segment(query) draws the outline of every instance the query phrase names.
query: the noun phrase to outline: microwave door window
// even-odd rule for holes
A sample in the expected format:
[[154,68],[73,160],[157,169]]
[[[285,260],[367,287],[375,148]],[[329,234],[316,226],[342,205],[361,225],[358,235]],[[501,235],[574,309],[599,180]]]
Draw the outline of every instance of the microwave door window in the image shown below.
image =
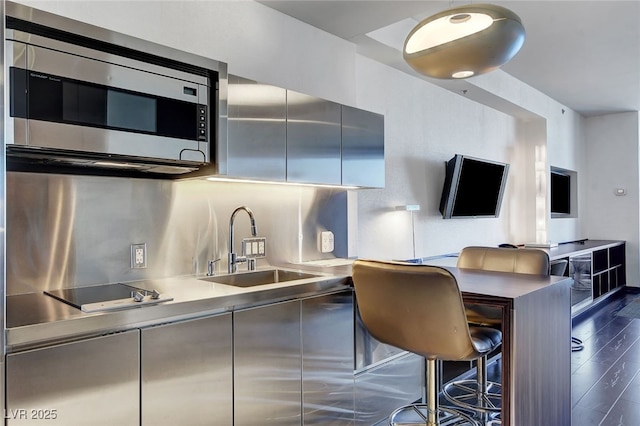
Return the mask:
[[107,90],[107,126],[111,128],[118,128],[143,132],[156,133],[157,129],[156,114],[156,99],[149,97],[112,90]]
[[63,122],[68,122],[86,124],[104,127],[106,123],[106,116],[104,110],[107,98],[107,91],[103,88],[77,84],[64,81],[62,102]]

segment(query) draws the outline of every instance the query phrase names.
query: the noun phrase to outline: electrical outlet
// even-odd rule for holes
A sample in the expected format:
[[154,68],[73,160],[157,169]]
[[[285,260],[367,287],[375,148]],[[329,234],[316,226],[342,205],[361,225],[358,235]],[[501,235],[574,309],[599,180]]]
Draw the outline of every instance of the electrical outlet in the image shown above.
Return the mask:
[[322,231],[319,236],[320,242],[320,251],[323,253],[328,253],[333,252],[334,248],[334,234],[330,231]]
[[147,268],[147,256],[146,243],[140,243],[138,244],[131,244],[131,268]]

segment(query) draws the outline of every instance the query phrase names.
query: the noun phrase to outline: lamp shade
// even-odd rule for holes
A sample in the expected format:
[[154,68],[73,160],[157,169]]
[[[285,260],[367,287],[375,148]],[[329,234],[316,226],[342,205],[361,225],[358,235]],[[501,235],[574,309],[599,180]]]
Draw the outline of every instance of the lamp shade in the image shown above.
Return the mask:
[[520,19],[516,14],[506,8],[489,4],[470,4],[445,10],[422,21],[409,33],[404,43],[403,54],[405,60],[413,69],[426,76],[443,79],[465,78],[495,70],[513,58],[521,48],[525,39],[525,31]]

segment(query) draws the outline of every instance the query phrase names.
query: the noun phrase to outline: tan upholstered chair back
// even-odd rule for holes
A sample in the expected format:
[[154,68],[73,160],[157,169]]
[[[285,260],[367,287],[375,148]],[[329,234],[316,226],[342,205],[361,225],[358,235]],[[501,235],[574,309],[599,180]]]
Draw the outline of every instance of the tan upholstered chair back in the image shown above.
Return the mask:
[[472,343],[461,295],[456,279],[447,271],[441,268],[429,266],[388,262],[357,260],[353,265],[352,276],[361,317],[366,327],[373,336],[383,342],[423,356],[428,359],[461,360],[471,360],[479,356]]
[[550,267],[549,257],[547,253],[538,249],[525,248],[521,249],[515,248],[502,248],[470,246],[472,247],[466,247],[460,252],[457,263],[457,267],[463,268],[502,272],[509,272],[526,274],[549,275]]

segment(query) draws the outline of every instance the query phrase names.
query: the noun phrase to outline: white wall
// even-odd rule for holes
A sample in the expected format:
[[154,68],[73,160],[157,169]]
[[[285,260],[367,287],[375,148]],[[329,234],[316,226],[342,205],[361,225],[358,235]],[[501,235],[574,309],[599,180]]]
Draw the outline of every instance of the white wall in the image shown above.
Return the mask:
[[[587,170],[589,171],[586,181],[588,188],[586,216],[590,237],[594,239],[613,239],[626,240],[627,284],[636,286],[640,284],[639,248],[640,234],[639,218],[640,214],[640,177],[638,168],[639,160],[640,121],[638,112],[629,112],[595,117],[586,119],[586,127],[588,158]],[[616,196],[614,190],[619,188],[626,189],[626,196]]]
[[228,63],[230,73],[343,103],[352,103],[355,95],[354,74],[355,48],[353,44],[298,21],[253,1],[240,0],[206,1],[106,1],[102,0],[80,1],[58,0],[36,1],[22,0],[18,2],[85,22]]
[[[521,149],[516,133],[517,122],[514,118],[482,105],[363,57],[358,57],[357,66],[359,104],[366,104],[385,115],[385,143],[386,185],[385,189],[360,191],[358,195],[359,205],[359,253],[360,257],[407,258],[413,257],[410,213],[394,211],[396,205],[419,204],[422,209],[415,214],[416,257],[459,251],[464,245],[479,244],[495,245],[507,241],[523,241],[526,227],[517,211],[524,192],[518,190],[524,178],[524,162],[520,160]],[[499,219],[465,219],[443,220],[438,210],[444,178],[445,162],[457,153],[509,163],[511,167],[501,215]]]
[[[575,170],[583,176],[583,160],[574,156],[583,152],[579,115],[500,71],[470,80],[485,92],[530,113],[528,118],[516,118],[507,111],[499,111],[469,97],[465,97],[381,64],[356,53],[354,45],[251,1],[125,1],[20,1],[25,4],[226,62],[231,73],[384,114],[386,146],[386,189],[358,191],[358,255],[363,257],[404,258],[412,256],[410,215],[389,211],[397,204],[417,203],[423,207],[416,215],[416,256],[424,256],[457,251],[466,245],[479,244],[494,245],[503,242],[523,243],[538,237],[540,227],[551,241],[585,238],[580,219],[570,220],[570,227],[550,225],[544,197],[541,212],[536,209],[536,187],[545,193],[546,187],[535,180],[534,161],[537,152],[547,173],[550,164]],[[437,209],[444,178],[444,162],[457,153],[511,163],[507,190],[500,218],[441,220]]]
[[[567,169],[578,172],[578,215],[574,218],[550,219],[550,189],[546,181],[542,182],[544,186],[540,189],[537,182],[532,186],[528,186],[528,190],[545,193],[546,202],[543,211],[537,211],[535,219],[536,224],[534,231],[544,230],[545,237],[538,235],[537,242],[551,241],[555,243],[585,238],[589,238],[585,217],[587,196],[586,189],[586,177],[588,173],[586,167],[586,145],[584,133],[584,119],[576,112],[501,71],[496,71],[473,79],[473,84],[503,101],[513,105],[514,113],[522,116],[524,137],[529,140],[529,148],[542,152],[542,158],[547,176],[551,166]],[[526,211],[532,211],[529,205]],[[534,153],[531,162],[535,159]],[[510,110],[508,105],[505,110]]]
[[591,171],[587,163],[587,148],[586,137],[584,133],[584,118],[574,113],[574,112],[556,108],[553,115],[553,119],[549,120],[550,126],[549,137],[547,145],[548,153],[548,166],[556,167],[577,172],[578,206],[578,216],[574,218],[550,218],[549,223],[549,240],[557,243],[576,239],[587,238],[595,239],[587,223],[588,177]]

